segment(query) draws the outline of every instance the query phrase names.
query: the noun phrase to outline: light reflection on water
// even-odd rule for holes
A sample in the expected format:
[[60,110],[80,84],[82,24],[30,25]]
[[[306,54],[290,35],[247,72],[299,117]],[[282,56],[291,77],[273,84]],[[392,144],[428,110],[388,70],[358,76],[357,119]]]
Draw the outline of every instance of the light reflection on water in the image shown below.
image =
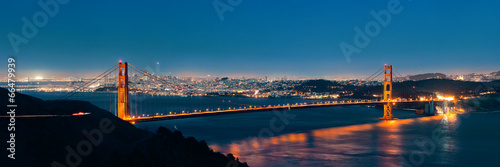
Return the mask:
[[[209,145],[213,150],[233,154],[241,160],[249,163],[250,166],[343,166],[375,164],[378,166],[399,166],[403,165],[399,157],[409,152],[414,141],[411,134],[404,132],[403,126],[419,126],[431,121],[440,122],[444,125],[453,125],[457,120],[455,113],[446,115],[406,119],[383,121],[376,123],[371,123],[313,130],[307,132],[286,134],[267,138],[260,139],[256,137],[238,141],[234,141],[226,145],[219,145],[215,144]],[[442,139],[444,150],[454,149],[454,142],[452,138],[446,137]]]
[[[269,127],[269,119],[276,115],[271,112],[264,112],[188,119],[174,120],[135,124],[136,127],[154,132],[160,126],[166,127],[172,130],[179,128],[185,136],[193,136],[200,140],[206,140],[212,149],[225,153],[232,153],[251,166],[402,166],[401,156],[407,160],[410,152],[420,149],[414,142],[420,137],[432,138],[434,132],[444,134],[436,140],[432,139],[438,147],[434,151],[431,155],[426,155],[423,166],[498,166],[496,159],[500,156],[499,129],[500,112],[470,114],[471,118],[449,114],[439,116],[415,118],[414,114],[410,112],[397,111],[398,118],[414,118],[364,124],[368,122],[379,121],[375,118],[383,114],[381,110],[360,107],[333,108],[294,110],[294,114],[298,115],[282,132],[274,134],[283,134],[274,137],[261,139],[255,138],[242,139],[249,135],[256,135],[261,128]],[[231,106],[226,103],[214,103],[214,100],[198,97],[146,97],[140,101],[144,104],[162,104],[150,109],[139,110],[138,114],[153,114],[158,111],[190,111],[211,108],[240,107]],[[110,104],[115,99],[107,94],[76,94],[72,99],[87,100],[102,108],[112,108]],[[220,98],[241,103],[260,105],[295,103],[305,101],[294,99],[263,99],[241,98]],[[61,94],[54,93],[36,94],[44,100],[60,98]],[[365,123],[360,125],[342,126],[348,124],[358,124]]]

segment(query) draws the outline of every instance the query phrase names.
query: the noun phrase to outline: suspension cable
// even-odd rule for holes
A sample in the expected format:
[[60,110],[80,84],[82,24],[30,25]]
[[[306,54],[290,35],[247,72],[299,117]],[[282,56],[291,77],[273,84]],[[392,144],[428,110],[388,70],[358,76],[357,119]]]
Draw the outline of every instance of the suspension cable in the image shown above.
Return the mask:
[[[87,86],[89,86],[93,84],[104,77],[110,74],[115,70],[118,68],[116,68],[114,69],[106,74],[106,75],[100,77],[100,78],[93,80],[86,85]],[[75,90],[71,93],[64,97],[59,98],[58,100],[65,100],[74,95],[78,93],[79,92],[74,91],[76,90],[81,89],[81,87],[77,89],[73,89]]]
[[[172,87],[173,84],[174,88],[177,87],[177,85],[170,83],[169,82],[165,80],[160,78],[160,77],[153,75],[149,73],[145,73],[147,72],[129,63],[130,67],[132,67],[132,69],[139,73],[142,73],[143,75],[147,75],[156,79],[163,83]],[[182,86],[178,86],[180,87],[182,88]]]
[[[402,85],[404,85],[411,91],[416,95],[419,95],[411,88],[403,81],[404,82],[400,82],[404,84]],[[394,68],[393,68],[400,77],[405,78]],[[411,85],[409,86],[414,86],[409,83],[407,83]]]
[[[129,63],[130,67],[132,67],[133,70],[139,73],[146,74],[149,76],[153,77],[158,80],[162,82],[167,85],[171,86],[171,88],[173,84],[174,88],[177,87],[177,85],[170,83],[167,81],[158,77],[158,76],[153,75],[145,72],[144,70],[140,69],[139,68],[134,66]],[[208,98],[214,100],[220,101],[220,102],[233,104],[238,105],[255,106],[259,106],[257,105],[247,104],[241,103],[237,103],[229,101],[223,100],[218,99],[213,97],[204,96],[202,97]],[[180,87],[182,88],[182,86],[179,86]]]
[[76,91],[81,89],[83,88],[91,85],[105,76],[109,75],[109,74],[115,70],[117,69],[115,67],[119,64],[117,64],[112,67],[99,75],[86,83],[82,85],[77,88],[74,89],[68,93],[61,97],[56,100],[65,100],[77,93]]
[[379,72],[381,73],[377,73],[379,74],[377,75],[371,79],[369,80],[372,80],[378,77],[385,72]]
[[[371,80],[375,78],[379,76],[377,74],[377,76],[372,78],[372,79],[368,79],[370,78],[381,71],[383,68],[384,67],[381,68],[371,75],[365,79],[366,81]],[[379,73],[379,75],[380,75],[380,74]]]

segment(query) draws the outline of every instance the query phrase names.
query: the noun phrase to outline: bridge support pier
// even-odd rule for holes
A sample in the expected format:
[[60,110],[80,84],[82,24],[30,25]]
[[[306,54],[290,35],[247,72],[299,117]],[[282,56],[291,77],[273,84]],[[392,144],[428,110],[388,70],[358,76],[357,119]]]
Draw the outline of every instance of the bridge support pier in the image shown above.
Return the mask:
[[389,104],[384,104],[384,116],[379,119],[383,120],[389,120],[396,119],[393,117],[392,110],[392,104],[388,103]]
[[124,120],[126,120],[130,118],[129,114],[128,87],[128,63],[122,63],[120,60],[118,71],[119,69],[118,82],[118,117]]
[[390,120],[394,119],[392,112],[392,105],[391,101],[392,97],[392,88],[393,90],[392,83],[392,65],[389,66],[385,65],[384,66],[384,82],[383,93],[384,101],[388,103],[384,104],[384,116],[379,119],[384,120]]

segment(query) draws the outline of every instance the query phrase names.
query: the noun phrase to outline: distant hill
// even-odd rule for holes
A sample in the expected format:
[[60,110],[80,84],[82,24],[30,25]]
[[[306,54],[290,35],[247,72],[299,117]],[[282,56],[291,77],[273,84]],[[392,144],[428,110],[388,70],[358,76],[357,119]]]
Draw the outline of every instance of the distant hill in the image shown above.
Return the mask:
[[342,87],[342,85],[336,82],[329,81],[327,80],[320,79],[318,80],[310,80],[306,81],[299,86],[295,88],[296,91],[305,92],[331,92],[336,90],[340,90]]
[[[397,97],[410,98],[408,97],[416,98],[416,95],[424,96],[434,94],[435,91],[449,95],[479,95],[479,93],[487,91],[493,91],[500,92],[500,81],[484,82],[479,82],[461,81],[445,79],[426,79],[428,80],[396,82],[393,82],[393,94]],[[346,90],[354,93],[346,97],[350,98],[373,98],[372,94],[382,94],[382,86],[357,86],[347,85],[339,86],[340,84],[331,81],[319,80],[312,80],[304,83],[296,88],[297,91],[307,92],[310,91],[322,92],[341,91]]]
[[[1,166],[17,166],[21,167],[54,166],[58,167],[75,166],[89,167],[112,166],[122,167],[151,166],[225,166],[229,163],[235,166],[248,166],[239,162],[231,155],[226,156],[220,153],[213,152],[204,141],[200,142],[191,137],[186,138],[178,131],[172,132],[162,127],[158,129],[157,133],[153,133],[139,129],[129,123],[118,118],[109,112],[99,108],[86,101],[47,101],[21,94],[16,94],[16,102],[17,106],[16,116],[25,115],[70,115],[76,112],[88,112],[92,114],[83,116],[67,116],[27,118],[16,117],[16,129],[15,133],[16,145],[16,160],[7,159],[8,151],[4,148],[0,149],[1,159],[0,157]],[[9,140],[7,128],[1,128],[0,140],[5,142]],[[6,127],[9,122],[9,118],[1,117],[0,124]],[[0,105],[7,106],[7,96],[2,96]],[[7,95],[7,90],[0,87],[0,94]],[[84,135],[84,131],[88,131],[91,135]],[[0,116],[5,116],[6,112],[1,112]],[[114,130],[106,131],[106,127]]]
[[492,75],[496,76],[500,76],[500,71],[496,71],[498,72],[493,72]]
[[[448,95],[453,95],[457,96],[464,95],[479,95],[479,93],[486,91],[491,91],[493,90],[500,91],[500,82],[477,82],[463,81],[444,79],[427,79],[429,80],[413,81],[397,82],[393,83],[393,93],[398,97],[411,97],[411,95],[420,94],[420,95],[431,94],[435,92],[439,92]],[[376,87],[372,87],[369,89],[374,89],[374,91],[382,92],[382,86],[378,86]]]
[[427,73],[425,74],[421,74],[409,76],[409,79],[415,81],[417,81],[429,79],[445,79],[448,77],[444,74],[440,73]]

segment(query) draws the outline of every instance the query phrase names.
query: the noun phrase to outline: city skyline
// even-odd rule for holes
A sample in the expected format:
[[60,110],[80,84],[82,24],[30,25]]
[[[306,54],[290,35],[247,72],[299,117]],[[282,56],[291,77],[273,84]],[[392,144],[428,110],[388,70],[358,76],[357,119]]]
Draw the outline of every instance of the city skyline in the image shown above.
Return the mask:
[[[283,75],[271,75],[245,74],[240,74],[216,75],[197,73],[174,73],[165,71],[159,67],[162,67],[158,65],[156,67],[146,66],[144,69],[153,74],[161,76],[173,76],[182,78],[187,77],[194,79],[192,80],[208,79],[206,78],[213,79],[227,77],[235,79],[239,79],[243,78],[250,79],[258,79],[279,80],[286,78],[289,80],[304,80],[315,79],[338,80],[348,80],[355,79],[364,80],[367,76],[305,76]],[[79,78],[86,79],[92,78],[100,74],[98,73],[87,73],[73,74],[75,75],[61,73],[58,75],[50,75],[50,73],[37,72],[37,73],[22,74],[17,76],[21,81],[32,80],[30,81],[43,80],[58,80],[70,78],[77,79]],[[476,73],[472,72],[466,73],[444,73],[445,75],[450,76],[463,76],[475,74],[478,75],[488,75],[496,72],[500,72],[500,71],[493,71],[481,73]],[[405,77],[412,76],[426,73],[416,73],[414,74],[401,74]],[[131,71],[129,75],[137,74],[137,72]],[[382,78],[373,78],[373,80],[382,80]],[[396,78],[400,77],[398,73],[397,77],[395,74]],[[112,75],[117,75],[116,71],[115,74]],[[429,72],[429,74],[434,72]],[[156,63],[159,64],[159,62]]]
[[387,25],[380,28],[380,33],[370,38],[370,42],[357,54],[352,54],[348,62],[339,45],[343,42],[354,46],[353,39],[357,36],[356,27],[362,27],[377,19],[370,13],[386,10],[389,1],[367,2],[356,1],[344,2],[323,2],[311,3],[295,1],[284,4],[280,2],[246,1],[232,7],[232,11],[224,11],[222,20],[212,1],[196,3],[184,2],[168,2],[148,3],[127,1],[120,4],[109,2],[89,1],[84,3],[74,1],[58,6],[58,10],[54,15],[49,17],[46,24],[37,28],[37,33],[25,43],[19,44],[16,52],[9,37],[10,32],[23,37],[24,18],[33,23],[32,16],[44,10],[39,4],[8,1],[0,5],[6,8],[1,11],[10,16],[1,18],[5,26],[0,27],[0,32],[5,36],[0,42],[0,54],[7,56],[15,56],[19,63],[19,70],[30,77],[78,76],[89,77],[111,66],[119,60],[127,61],[141,67],[154,66],[155,62],[160,62],[162,72],[180,75],[255,77],[275,77],[288,76],[320,78],[362,78],[371,74],[365,72],[378,69],[384,64],[394,65],[403,75],[440,72],[448,74],[486,73],[498,71],[500,49],[494,45],[500,37],[498,18],[500,11],[496,10],[497,2],[483,1],[476,2],[472,5],[466,2],[456,2],[400,1],[398,14],[393,14]]

